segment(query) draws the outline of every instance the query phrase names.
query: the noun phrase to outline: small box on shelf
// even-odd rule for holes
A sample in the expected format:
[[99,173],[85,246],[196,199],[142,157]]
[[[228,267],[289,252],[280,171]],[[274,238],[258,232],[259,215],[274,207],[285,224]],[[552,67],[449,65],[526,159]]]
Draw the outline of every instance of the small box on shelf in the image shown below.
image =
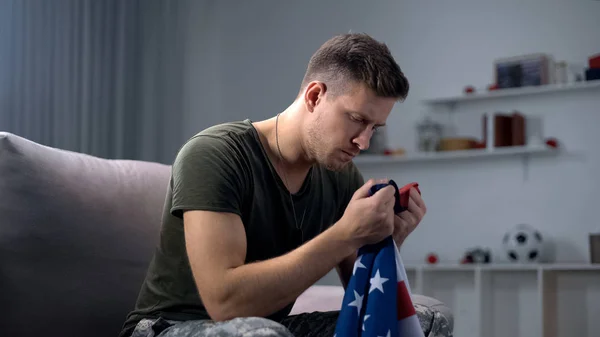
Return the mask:
[[600,264],[600,233],[594,233],[589,235],[590,260],[591,264]]
[[522,146],[526,145],[526,118],[519,112],[515,111],[511,113],[492,113],[484,114],[482,123],[483,133],[483,139],[488,150],[492,150],[496,147],[518,146]]

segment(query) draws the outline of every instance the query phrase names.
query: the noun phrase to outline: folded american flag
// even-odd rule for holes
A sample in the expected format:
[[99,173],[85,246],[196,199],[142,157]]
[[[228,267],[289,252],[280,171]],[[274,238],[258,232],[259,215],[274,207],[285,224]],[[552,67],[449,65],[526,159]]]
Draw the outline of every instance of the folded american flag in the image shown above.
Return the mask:
[[336,326],[335,337],[365,337],[369,336],[396,337],[425,337],[423,333],[411,299],[411,294],[406,272],[397,247],[391,236],[377,244],[368,245],[359,249],[351,277],[345,293],[339,318]]

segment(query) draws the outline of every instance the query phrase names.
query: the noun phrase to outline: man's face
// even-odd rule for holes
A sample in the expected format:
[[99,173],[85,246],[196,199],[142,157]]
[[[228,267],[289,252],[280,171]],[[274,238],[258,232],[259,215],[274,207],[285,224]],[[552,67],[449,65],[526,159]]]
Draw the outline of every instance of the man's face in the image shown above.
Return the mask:
[[368,149],[371,138],[376,129],[384,125],[397,99],[377,97],[375,93],[362,84],[352,85],[345,93],[333,97],[325,92],[310,94],[311,90],[320,91],[319,86],[308,87],[307,97],[314,103],[311,116],[308,122],[306,147],[307,152],[318,162],[330,169],[335,171],[340,170],[346,165],[362,150]]

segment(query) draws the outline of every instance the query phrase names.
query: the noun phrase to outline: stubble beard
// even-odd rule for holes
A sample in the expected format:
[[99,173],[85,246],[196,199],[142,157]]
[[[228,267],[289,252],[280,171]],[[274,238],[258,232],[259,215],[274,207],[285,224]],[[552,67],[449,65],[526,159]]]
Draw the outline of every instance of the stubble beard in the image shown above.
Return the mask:
[[306,144],[306,150],[311,159],[323,166],[328,170],[338,172],[344,168],[346,164],[330,159],[327,152],[327,142],[325,139],[324,131],[320,129],[320,125],[317,119],[315,123],[310,126],[307,133],[308,137]]

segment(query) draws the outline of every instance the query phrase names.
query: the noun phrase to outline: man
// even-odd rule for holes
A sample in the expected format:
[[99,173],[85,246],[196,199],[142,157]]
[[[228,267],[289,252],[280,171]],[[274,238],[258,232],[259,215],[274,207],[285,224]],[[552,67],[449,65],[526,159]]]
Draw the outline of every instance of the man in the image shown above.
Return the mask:
[[248,120],[217,125],[200,132],[185,143],[174,161],[170,186],[166,199],[160,241],[143,285],[134,311],[129,314],[121,336],[245,336],[249,335],[278,336],[333,335],[338,312],[288,315],[297,297],[335,267],[344,286],[349,282],[358,249],[363,245],[377,242],[391,235],[400,246],[427,212],[424,202],[414,189],[410,194],[409,210],[398,215],[393,214],[394,191],[390,186],[369,197],[368,190],[376,181],[365,182],[351,160],[362,150],[367,150],[373,131],[384,125],[395,103],[407,96],[409,84],[386,46],[363,34],[347,34],[331,38],[312,56],[297,98],[286,110],[267,120],[254,122]]

